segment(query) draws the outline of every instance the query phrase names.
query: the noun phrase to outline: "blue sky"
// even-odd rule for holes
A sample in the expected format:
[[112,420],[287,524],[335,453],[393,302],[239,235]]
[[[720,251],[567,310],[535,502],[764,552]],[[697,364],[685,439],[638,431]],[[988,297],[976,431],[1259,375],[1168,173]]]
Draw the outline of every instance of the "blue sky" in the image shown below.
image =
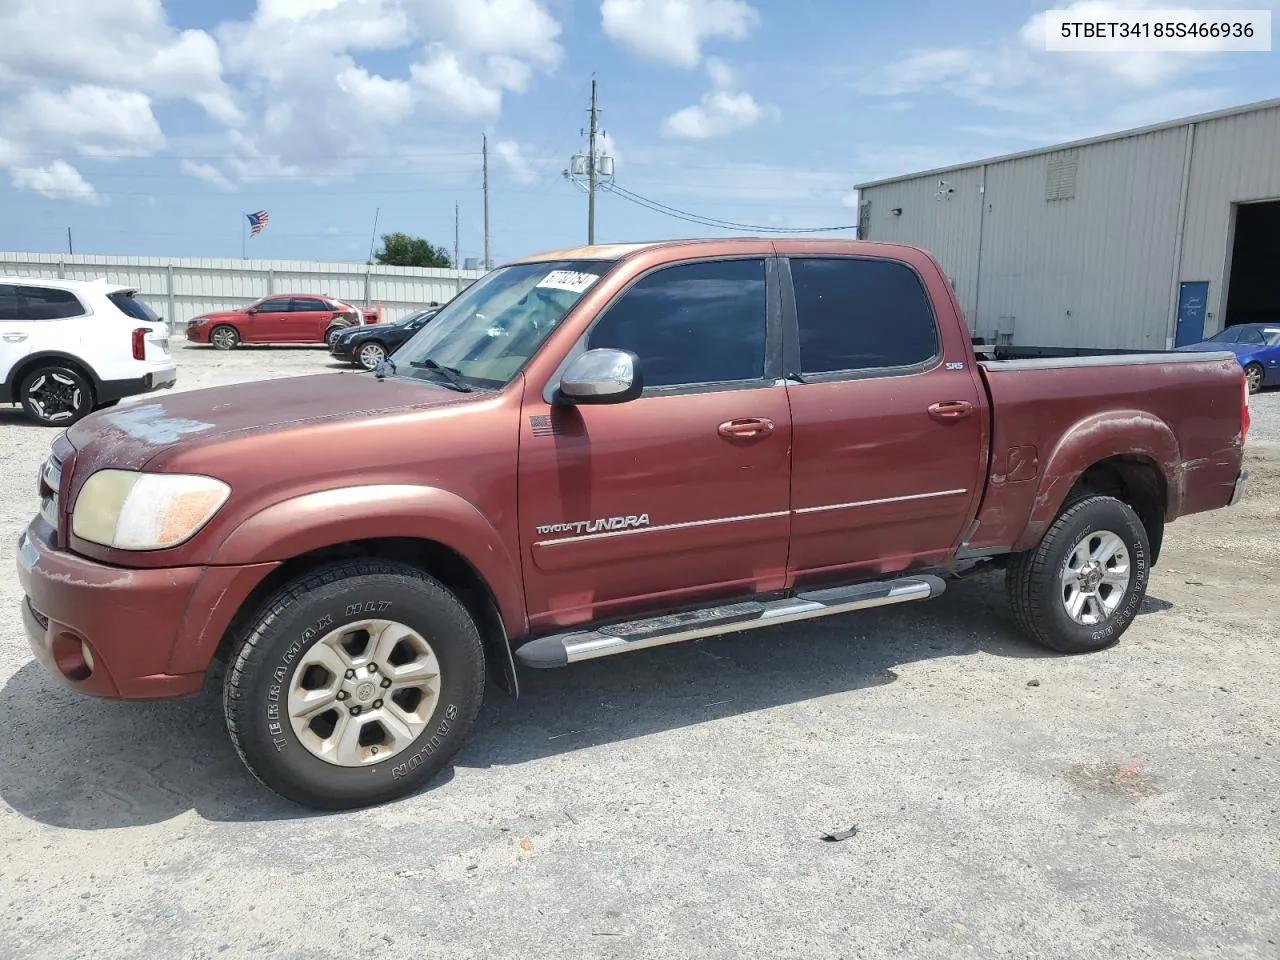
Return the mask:
[[[452,248],[454,204],[460,205],[462,257],[483,252],[480,137],[490,140],[493,260],[585,241],[586,197],[560,174],[582,148],[591,75],[598,78],[606,149],[616,157],[616,183],[633,193],[700,215],[794,229],[853,223],[854,183],[1280,96],[1280,53],[1072,54],[1043,52],[1040,2],[853,4],[843,0],[100,0],[3,0],[0,25],[7,52],[0,62],[0,249],[64,251],[70,225],[77,252],[234,257],[241,253],[241,210],[269,209],[272,224],[247,246],[251,257],[364,260],[379,207],[379,232],[402,229]],[[606,192],[598,204],[597,239],[609,241],[723,234],[645,209]],[[1107,19],[1123,9],[1169,7],[1163,2],[1079,0],[1068,5]]]

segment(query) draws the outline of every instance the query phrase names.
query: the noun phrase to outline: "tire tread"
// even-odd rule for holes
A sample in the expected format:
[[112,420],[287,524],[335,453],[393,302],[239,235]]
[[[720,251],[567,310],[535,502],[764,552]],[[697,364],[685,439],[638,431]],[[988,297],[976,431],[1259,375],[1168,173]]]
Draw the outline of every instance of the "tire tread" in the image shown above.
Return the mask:
[[[476,668],[469,682],[463,681],[464,689],[469,689],[474,708],[466,717],[460,713],[457,718],[458,742],[464,741],[479,712],[486,680],[483,646],[470,614],[458,599],[438,581],[417,567],[393,561],[374,559],[336,561],[316,569],[286,584],[263,602],[244,636],[235,642],[223,685],[223,709],[228,734],[240,759],[258,781],[277,793],[279,788],[264,779],[245,750],[242,728],[246,699],[245,688],[250,678],[268,657],[263,649],[273,626],[295,602],[310,592],[354,577],[369,576],[395,576],[414,578],[435,595],[434,600],[455,608],[453,612],[470,626],[477,655],[471,659]],[[335,802],[334,798],[319,795],[306,798],[302,802],[318,808],[345,809],[351,805]]]

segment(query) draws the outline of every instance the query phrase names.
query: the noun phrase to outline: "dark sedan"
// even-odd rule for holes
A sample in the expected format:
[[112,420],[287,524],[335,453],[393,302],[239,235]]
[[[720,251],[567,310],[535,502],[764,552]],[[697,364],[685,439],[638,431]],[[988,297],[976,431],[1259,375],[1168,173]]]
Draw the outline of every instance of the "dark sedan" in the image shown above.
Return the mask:
[[437,305],[409,315],[394,322],[353,328],[338,335],[332,343],[330,352],[334,358],[357,365],[371,372],[379,363],[430,321],[440,311]]

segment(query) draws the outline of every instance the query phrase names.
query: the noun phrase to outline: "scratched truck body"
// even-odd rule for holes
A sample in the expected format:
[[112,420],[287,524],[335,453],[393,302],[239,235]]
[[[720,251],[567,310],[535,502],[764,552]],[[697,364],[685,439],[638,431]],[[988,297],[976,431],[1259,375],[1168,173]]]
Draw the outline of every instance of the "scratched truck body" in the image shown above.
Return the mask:
[[489,677],[515,695],[518,665],[547,668],[669,643],[936,597],[950,579],[981,565],[1004,566],[1015,621],[1029,639],[1066,654],[1098,651],[1115,642],[1137,614],[1168,523],[1183,515],[1226,507],[1240,496],[1248,408],[1243,373],[1232,354],[1172,354],[979,364],[948,282],[932,257],[912,247],[854,242],[741,240],[582,248],[534,257],[498,268],[457,298],[373,374],[329,374],[202,390],[89,416],[57,439],[40,477],[40,509],[18,545],[24,619],[35,656],[60,681],[89,695],[132,700],[198,693],[215,658],[227,662],[222,698],[231,737],[247,765],[264,784],[301,803],[333,809],[381,802],[415,789],[443,767],[467,735]]

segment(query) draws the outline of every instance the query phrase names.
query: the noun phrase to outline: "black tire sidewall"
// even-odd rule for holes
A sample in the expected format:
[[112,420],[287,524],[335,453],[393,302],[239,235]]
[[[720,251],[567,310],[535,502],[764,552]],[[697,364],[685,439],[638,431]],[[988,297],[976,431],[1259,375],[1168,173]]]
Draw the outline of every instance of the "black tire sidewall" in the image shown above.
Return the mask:
[[324,343],[327,348],[332,349],[333,343],[337,336],[349,328],[348,326],[336,325],[328,328],[325,333],[323,339]]
[[[95,402],[94,392],[91,384],[83,374],[69,366],[51,365],[37,368],[24,376],[19,388],[19,398],[23,408],[27,415],[41,425],[53,427],[64,427],[74,424],[93,411]],[[81,392],[81,403],[70,418],[54,421],[39,416],[32,406],[29,399],[29,389],[41,375],[63,375],[75,380]]]
[[[1073,652],[1093,652],[1113,645],[1136,617],[1145,598],[1150,574],[1150,548],[1146,531],[1136,513],[1123,502],[1109,498],[1092,498],[1067,511],[1056,534],[1042,571],[1043,610],[1063,649]],[[1069,616],[1062,602],[1061,574],[1068,559],[1079,543],[1091,534],[1109,530],[1122,538],[1128,551],[1132,574],[1127,592],[1120,607],[1099,625],[1080,625]]]
[[[374,804],[409,792],[439,771],[460,746],[480,705],[476,673],[483,677],[484,660],[479,636],[464,609],[433,581],[392,574],[367,574],[325,585],[300,597],[274,617],[257,638],[254,665],[240,681],[237,723],[239,744],[251,768],[265,784],[287,797],[312,806],[347,807]],[[436,707],[422,734],[413,744],[386,760],[359,767],[343,767],[315,757],[299,740],[288,718],[288,693],[302,654],[332,630],[368,618],[394,619],[422,633],[441,664],[441,688]]]

